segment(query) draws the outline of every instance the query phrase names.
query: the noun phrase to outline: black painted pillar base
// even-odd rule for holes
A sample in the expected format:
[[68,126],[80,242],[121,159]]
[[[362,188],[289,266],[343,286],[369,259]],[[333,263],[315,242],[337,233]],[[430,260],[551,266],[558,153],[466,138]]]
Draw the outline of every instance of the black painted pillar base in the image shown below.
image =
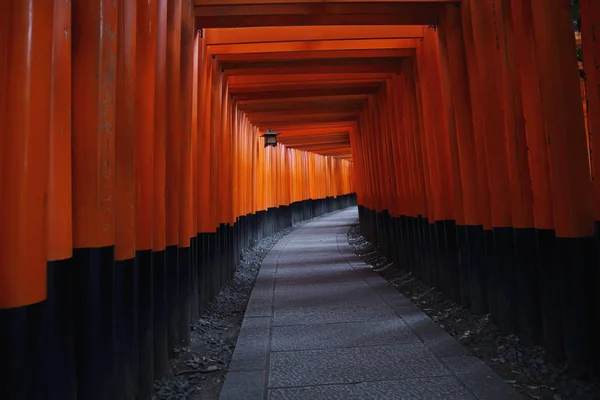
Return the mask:
[[169,352],[168,335],[168,311],[167,288],[166,259],[166,250],[152,252],[153,294],[153,323],[154,331],[153,337],[154,373],[155,377],[162,377],[167,373]]
[[198,262],[197,260],[198,254],[197,237],[191,237],[190,240],[190,279],[189,283],[190,299],[190,321],[197,321],[199,317],[199,302],[198,281],[199,277],[198,266]]
[[[31,371],[20,376],[21,382],[27,385],[32,392],[30,397],[19,397],[10,391],[10,387],[13,383],[19,383],[19,378],[15,378],[12,374],[19,374],[19,370],[13,370],[10,354],[20,350],[18,345],[13,349],[5,349],[3,345],[13,346],[6,342],[4,333],[0,337],[0,351],[4,366],[12,366],[4,369],[0,377],[0,387],[9,389],[1,392],[6,398],[44,400],[48,398],[48,394],[52,394],[53,398],[68,400],[77,400],[77,370],[75,350],[75,342],[73,305],[74,271],[72,259],[48,262],[47,278],[48,290],[47,300],[30,306],[12,310],[27,309],[27,331],[30,336],[28,347],[29,355],[22,353],[17,355],[23,362],[27,362],[28,357]],[[3,319],[2,315],[9,310],[0,310],[0,332],[11,334],[10,322]],[[16,333],[23,340],[27,340],[23,330]],[[15,379],[12,382],[4,379]]]
[[557,238],[556,243],[560,266],[562,315],[564,340],[568,371],[573,377],[583,379],[591,377],[592,366],[593,344],[591,328],[591,319],[593,315],[593,304],[595,289],[594,285],[596,274],[596,253],[594,237],[581,237],[579,238]]
[[138,262],[139,274],[138,320],[139,346],[139,365],[138,388],[138,398],[147,398],[151,397],[154,387],[154,320],[153,316],[154,306],[154,301],[153,294],[154,288],[153,279],[154,275],[153,268],[153,259],[151,250],[137,251],[136,258]]
[[109,247],[86,249],[73,249],[73,261],[75,273],[74,309],[75,329],[75,345],[77,360],[78,382],[78,398],[89,400],[102,400],[115,398],[115,371],[114,296],[114,247]]
[[496,227],[493,229],[494,235],[494,251],[497,269],[495,279],[497,298],[497,310],[498,314],[497,319],[499,328],[506,333],[516,333],[516,320],[517,306],[516,302],[518,295],[516,282],[515,257],[515,239],[514,228],[510,227]]
[[0,352],[2,358],[3,369],[0,375],[0,387],[2,387],[3,395],[10,399],[27,399],[31,394],[31,388],[29,376],[30,368],[28,356],[29,352],[28,336],[24,334],[28,329],[27,324],[28,312],[31,305],[7,309],[0,309]]
[[[470,280],[476,278],[471,276],[473,273],[473,268],[471,265],[471,253],[469,247],[469,226],[461,225],[457,225],[457,237],[459,257],[458,261],[459,281],[460,286],[459,287],[460,300],[458,303],[465,308],[471,308],[471,288],[472,286]],[[483,231],[482,226],[480,231]]]
[[455,221],[449,220],[445,220],[436,222],[436,228],[437,240],[440,251],[440,258],[441,262],[439,274],[440,274],[440,285],[448,297],[459,304],[461,299],[460,292],[460,275],[458,261],[458,246],[457,227]]
[[178,277],[179,273],[178,262],[178,246],[174,245],[166,246],[166,278],[167,300],[168,330],[167,335],[168,341],[169,355],[172,357],[174,348],[179,346],[179,341],[179,287]]
[[541,340],[541,316],[538,267],[536,233],[534,228],[516,228],[514,234],[515,234],[516,258],[516,278],[518,294],[517,301],[517,325],[520,337],[525,343],[530,344],[539,343]]
[[115,273],[114,277],[115,287],[115,342],[116,368],[115,372],[116,380],[116,398],[130,399],[135,395],[138,384],[139,363],[140,359],[138,335],[138,285],[139,281],[138,270],[138,261],[134,258],[115,262]]
[[562,316],[560,295],[561,295],[560,287],[562,283],[561,281],[560,264],[557,257],[554,231],[549,229],[536,229],[537,239],[537,248],[538,262],[540,266],[539,271],[539,285],[542,331],[543,346],[552,360],[558,362],[563,361],[565,356],[563,343]]
[[207,281],[206,282],[206,305],[208,306],[218,291],[218,278],[216,265],[217,261],[217,239],[216,233],[205,233],[205,244],[204,242],[206,253],[205,264],[203,268],[205,271]]
[[179,247],[178,252],[178,277],[179,299],[178,303],[179,307],[178,331],[179,335],[178,346],[190,344],[190,315],[191,293],[190,286],[191,276],[190,263],[191,251],[190,247]]

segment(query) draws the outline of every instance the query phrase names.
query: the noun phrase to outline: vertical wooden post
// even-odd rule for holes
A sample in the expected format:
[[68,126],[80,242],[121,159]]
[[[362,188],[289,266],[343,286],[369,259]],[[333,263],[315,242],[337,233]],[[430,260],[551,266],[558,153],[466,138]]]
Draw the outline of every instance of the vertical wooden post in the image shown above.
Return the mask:
[[[53,1],[46,0],[36,4],[32,1],[13,1],[6,5],[8,14],[6,48],[7,63],[3,98],[2,167],[2,183],[0,212],[4,226],[0,238],[1,251],[0,260],[0,308],[20,307],[43,301],[46,297],[46,245],[45,218],[48,183],[47,168],[49,152],[50,105],[53,13]],[[33,142],[40,146],[29,146]]]
[[6,373],[0,380],[4,396],[11,398],[27,398],[36,392],[30,381],[45,374],[43,363],[36,365],[26,355],[36,339],[28,334],[27,318],[37,320],[36,309],[39,303],[47,298],[47,254],[48,250],[46,222],[48,185],[48,170],[51,121],[52,45],[53,25],[53,1],[12,1],[4,1],[0,6],[0,54],[2,58],[0,70],[0,81],[3,85],[0,101],[0,219],[2,226],[0,233],[0,325],[3,333],[0,339],[0,350],[4,365],[8,366]]
[[533,194],[531,181],[523,104],[520,84],[518,58],[516,47],[520,45],[520,41],[516,41],[510,0],[501,0],[500,4],[502,8],[495,14],[495,20],[503,34],[500,40],[500,56],[504,52],[503,82],[503,93],[508,167],[510,178],[515,250],[515,277],[518,305],[515,309],[517,328],[523,338],[530,343],[538,341],[541,329],[540,316],[538,263],[535,250],[536,244],[533,209]]
[[167,100],[166,165],[165,200],[166,207],[167,279],[169,326],[168,338],[170,351],[179,345],[180,335],[180,307],[179,262],[179,216],[180,172],[181,114],[180,92],[181,70],[181,24],[182,0],[168,1],[167,18],[167,78],[166,82]]
[[[468,259],[464,198],[463,187],[473,184],[462,182],[461,173],[461,162],[458,141],[458,127],[457,106],[453,97],[453,87],[450,68],[449,36],[453,39],[458,35],[462,38],[462,30],[460,24],[460,10],[456,7],[447,7],[444,19],[440,25],[439,38],[440,67],[442,92],[448,135],[448,168],[453,189],[454,221],[445,221],[444,234],[440,239],[446,246],[446,264],[443,268],[447,271],[445,275],[450,297],[458,303],[469,306]],[[460,56],[460,54],[452,54],[452,57]],[[464,58],[464,47],[462,55]]]
[[556,248],[561,270],[560,275],[564,341],[567,358],[571,372],[577,376],[585,376],[589,371],[591,338],[589,309],[593,291],[593,272],[595,267],[593,197],[586,148],[586,140],[574,38],[572,28],[570,1],[562,0],[549,4],[540,0],[531,0],[531,5],[535,42],[535,47],[547,135],[547,149],[549,156],[551,189],[554,202],[554,216],[556,236]]
[[546,129],[540,92],[540,83],[535,48],[531,5],[530,1],[511,0],[511,9],[516,46],[515,50],[517,59],[526,138],[528,147],[528,157],[533,199],[533,214],[538,252],[537,257],[540,264],[538,269],[542,335],[544,346],[549,353],[559,360],[563,354],[563,345],[560,310],[560,279],[556,266],[556,260],[553,254],[554,242],[554,233],[553,200],[551,192],[548,153],[546,149]]
[[155,29],[156,41],[154,79],[153,121],[154,133],[152,142],[153,152],[153,168],[152,219],[153,286],[154,354],[154,360],[153,364],[155,376],[161,376],[166,373],[168,364],[169,345],[168,338],[169,325],[167,289],[166,236],[166,206],[165,202],[166,170],[167,98],[167,24],[168,0],[156,0],[156,20]]
[[[585,75],[585,82],[587,101],[587,114],[589,130],[589,138],[590,146],[594,201],[594,211],[596,243],[596,251],[597,263],[600,259],[600,131],[600,5],[597,1],[589,0],[580,0],[580,9],[583,61],[583,68]],[[595,333],[600,328],[597,315],[600,315],[600,294],[596,294],[592,329]],[[596,354],[594,358],[596,362],[596,369],[599,369],[599,362],[600,346],[596,345]],[[597,273],[596,287],[600,278]]]
[[600,19],[599,15],[600,11],[600,6],[597,1],[589,0],[579,0],[580,8],[583,64],[583,68],[585,75],[589,130],[590,134],[592,167],[593,175],[594,205],[595,219],[597,226],[600,219],[600,101],[600,37]]
[[194,28],[193,5],[190,0],[184,0],[181,4],[180,73],[179,100],[180,108],[178,118],[180,119],[179,158],[179,202],[178,206],[179,212],[178,216],[179,262],[179,285],[181,308],[181,313],[179,319],[179,335],[181,343],[185,344],[189,343],[190,308],[191,304],[191,259],[190,236],[192,223],[191,200],[192,193],[191,156],[192,87],[194,41]]
[[515,332],[515,307],[513,294],[515,290],[514,275],[514,233],[512,227],[512,208],[510,195],[510,183],[507,160],[505,128],[503,112],[503,66],[500,55],[500,27],[494,23],[494,16],[502,10],[497,0],[486,0],[471,2],[471,20],[473,29],[474,51],[470,57],[475,59],[478,72],[476,84],[480,86],[482,119],[480,135],[484,138],[492,221],[494,236],[494,249],[491,260],[492,274],[488,281],[490,310],[494,319],[505,332]]
[[136,82],[136,2],[119,2],[119,12],[117,34],[117,54],[115,116],[115,267],[114,275],[115,311],[115,396],[126,398],[134,396],[137,386],[138,358],[139,351],[137,332],[137,290],[138,278],[135,265],[136,247],[136,149],[135,136],[137,127],[135,118],[136,104],[135,94]]
[[41,328],[34,331],[39,340],[38,361],[40,375],[28,377],[34,384],[38,398],[50,392],[64,400],[75,400],[77,395],[76,384],[77,377],[73,320],[73,282],[74,270],[71,260],[73,245],[72,220],[71,149],[71,2],[54,0],[54,16],[52,59],[52,76],[48,184],[46,222],[48,249],[48,297],[39,310]]
[[136,126],[135,141],[136,152],[135,156],[136,176],[137,183],[135,192],[136,204],[136,255],[139,272],[139,294],[138,298],[139,322],[139,362],[138,397],[148,397],[152,394],[154,380],[156,376],[154,369],[154,327],[154,288],[153,241],[154,219],[153,206],[154,180],[154,125],[155,121],[152,117],[155,109],[155,80],[157,41],[157,1],[141,0],[137,6],[137,49],[136,60],[135,115]]
[[101,399],[114,397],[114,276],[113,272],[115,233],[115,181],[115,96],[117,69],[117,40],[118,4],[109,0],[94,1],[78,0],[72,3],[73,27],[73,90],[72,135],[73,161],[73,209],[74,261],[77,270],[76,321],[78,368],[78,398]]
[[199,261],[199,248],[198,235],[199,231],[198,220],[198,207],[197,200],[199,196],[198,161],[198,116],[199,112],[198,108],[199,90],[200,71],[199,67],[202,55],[202,39],[199,32],[193,30],[194,38],[194,43],[192,75],[191,131],[191,138],[190,142],[191,152],[191,199],[190,203],[191,215],[190,233],[191,241],[192,257],[191,264],[193,268],[191,272],[192,294],[190,317],[192,321],[196,321],[199,317],[200,308],[199,291],[199,270],[200,266]]

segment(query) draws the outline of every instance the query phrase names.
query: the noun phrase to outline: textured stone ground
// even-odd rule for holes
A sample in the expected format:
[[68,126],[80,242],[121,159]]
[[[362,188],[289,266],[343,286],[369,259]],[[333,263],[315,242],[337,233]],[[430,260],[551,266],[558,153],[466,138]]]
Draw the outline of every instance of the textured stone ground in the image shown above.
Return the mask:
[[[239,332],[249,298],[259,269],[264,258],[279,239],[291,232],[293,228],[289,228],[264,239],[255,244],[252,249],[244,253],[238,266],[234,280],[224,287],[198,321],[192,322],[189,346],[177,349],[175,358],[170,363],[169,374],[155,383],[155,392],[153,400],[214,400],[218,399]],[[302,226],[303,222],[296,226]]]
[[375,271],[407,297],[416,306],[424,312],[443,329],[455,338],[473,354],[489,366],[526,398],[541,400],[600,400],[600,384],[596,382],[584,382],[573,379],[567,375],[565,366],[550,361],[541,347],[524,343],[515,335],[502,334],[492,321],[489,315],[476,315],[458,305],[431,286],[421,281],[400,266],[394,265],[360,234],[358,225],[354,225],[348,232],[348,240],[357,255]]
[[220,399],[285,399],[489,399],[508,400],[522,397],[493,371],[468,351],[358,257],[348,243],[347,232],[357,221],[357,212],[354,208],[312,221],[281,239],[264,259],[251,295]]

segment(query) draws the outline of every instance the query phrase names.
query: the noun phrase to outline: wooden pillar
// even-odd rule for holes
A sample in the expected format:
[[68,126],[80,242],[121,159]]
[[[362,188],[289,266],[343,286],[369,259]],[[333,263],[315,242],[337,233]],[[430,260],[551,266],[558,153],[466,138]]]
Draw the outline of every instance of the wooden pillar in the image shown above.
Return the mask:
[[162,376],[167,372],[169,348],[168,335],[169,320],[168,314],[166,247],[166,210],[165,197],[166,175],[167,99],[167,22],[168,0],[156,0],[156,22],[155,26],[156,44],[154,68],[154,96],[152,113],[153,117],[153,137],[152,141],[153,157],[153,191],[151,196],[152,202],[152,229],[153,307],[154,335],[153,340],[154,344],[153,348],[154,358],[153,364],[155,377]]
[[[580,0],[580,8],[583,66],[587,100],[587,114],[591,160],[594,201],[594,211],[597,257],[596,263],[600,258],[600,155],[600,40],[598,36],[600,32],[600,5],[597,1],[589,0]],[[600,315],[600,294],[596,294],[592,331],[597,332],[600,327],[598,323],[598,315]],[[596,370],[599,370],[598,362],[600,351],[600,346],[596,344],[596,354],[594,358],[596,362]],[[600,279],[600,274],[596,274],[596,288]]]
[[[469,261],[473,267],[470,276],[471,293],[479,300],[477,305],[472,304],[472,308],[482,312],[488,312],[490,308],[488,282],[491,271],[489,260],[493,245],[493,239],[490,197],[484,139],[481,135],[482,115],[480,97],[480,87],[476,83],[479,75],[475,57],[469,56],[475,53],[470,2],[461,3],[462,33],[462,46],[456,42],[455,47],[459,52],[458,54],[464,54],[466,76],[467,80],[464,86],[460,85],[461,80],[457,81],[457,85],[456,92],[462,94],[468,89],[469,102],[464,104],[464,108],[459,113],[460,118],[468,117],[472,121],[467,125],[463,125],[466,130],[465,140],[469,140],[468,131],[472,129],[472,135],[476,184],[472,189],[477,191],[477,195],[470,194],[470,201],[477,199],[477,208],[472,209],[468,207],[465,199],[465,209],[467,225],[481,225],[483,229],[480,240],[477,232],[478,228],[472,229],[473,233],[469,234],[469,251],[475,251],[474,258]],[[460,151],[461,161],[467,162],[467,154]],[[462,57],[458,57],[456,61],[461,62]],[[467,164],[464,170],[461,163],[461,171],[466,170]],[[460,39],[454,36],[454,42]],[[468,213],[469,209],[473,210],[472,214]],[[463,171],[463,183],[465,178]],[[481,250],[478,254],[477,249]],[[467,117],[465,112],[469,113]]]
[[32,364],[34,360],[27,357],[36,333],[27,323],[27,319],[37,319],[36,315],[30,315],[47,297],[47,257],[48,247],[45,224],[47,208],[49,148],[51,124],[52,43],[53,27],[53,1],[12,1],[4,1],[0,6],[0,56],[4,65],[0,67],[0,81],[3,85],[0,101],[0,219],[3,225],[0,234],[0,324],[3,333],[0,339],[0,350],[7,373],[0,377],[0,385],[4,388],[3,395],[12,398],[26,398],[36,393],[36,389],[31,385],[33,378],[44,377],[43,365]]
[[115,193],[115,115],[116,101],[118,4],[109,0],[93,1],[79,0],[72,3],[73,33],[73,89],[72,125],[73,173],[73,212],[74,266],[78,273],[76,280],[77,292],[74,301],[76,308],[76,346],[78,361],[78,398],[101,399],[114,397],[114,295]]
[[563,357],[563,345],[560,310],[560,279],[555,258],[553,254],[554,242],[554,233],[553,200],[551,192],[548,153],[546,149],[546,129],[540,92],[540,83],[535,48],[531,5],[530,1],[511,0],[511,11],[516,45],[515,50],[518,64],[519,82],[525,127],[533,201],[533,216],[536,233],[539,282],[542,340],[547,351],[557,359]]
[[430,88],[428,80],[433,78],[427,74],[427,68],[420,68],[429,61],[424,55],[426,44],[421,42],[417,48],[416,60],[421,62],[414,62],[414,74],[410,75],[415,82],[415,99],[418,112],[414,118],[418,118],[420,129],[416,130],[415,142],[419,147],[419,152],[416,156],[423,175],[421,179],[423,183],[423,203],[426,210],[419,224],[418,236],[421,243],[422,250],[421,255],[422,259],[423,279],[433,285],[438,286],[433,279],[432,274],[437,262],[435,258],[438,249],[434,247],[431,239],[433,229],[432,225],[441,212],[439,199],[442,186],[440,176],[435,136],[435,124],[431,122],[432,111],[429,107],[432,101],[430,92],[419,90],[424,87]]
[[587,147],[572,23],[570,1],[564,0],[548,3],[541,0],[531,0],[531,5],[535,42],[535,47],[547,136],[547,149],[549,156],[551,190],[554,203],[554,217],[556,237],[556,256],[559,261],[564,340],[566,354],[571,372],[577,376],[585,376],[589,370],[591,338],[590,325],[591,317],[589,307],[592,302],[594,267],[595,269],[593,199],[586,147]]
[[166,163],[165,202],[166,207],[167,279],[169,326],[168,338],[170,352],[179,345],[180,335],[181,301],[179,279],[179,215],[180,175],[181,111],[180,93],[181,71],[181,24],[182,0],[168,1],[167,16],[167,78],[166,82],[167,102]]
[[[6,53],[2,55],[10,60],[3,71],[5,82],[3,98],[2,167],[2,192],[0,212],[4,226],[0,237],[1,253],[0,271],[1,275],[0,308],[22,307],[42,301],[46,298],[46,262],[45,201],[48,185],[47,167],[49,151],[50,105],[53,15],[53,2],[47,0],[35,5],[33,1],[12,1],[2,6],[11,21],[7,21]],[[31,142],[41,146],[30,146]],[[32,40],[26,39],[35,34]]]
[[154,321],[154,277],[153,252],[154,206],[152,201],[154,190],[154,125],[155,121],[152,117],[155,109],[155,81],[157,38],[157,1],[139,0],[137,6],[137,23],[136,36],[137,40],[135,102],[135,111],[134,115],[136,123],[135,140],[136,152],[135,156],[136,178],[137,183],[135,192],[136,206],[136,255],[139,278],[138,315],[139,319],[138,336],[140,349],[139,354],[138,397],[149,397],[154,389],[153,383],[156,376],[154,369],[154,329],[156,325]]
[[489,308],[494,320],[504,332],[514,332],[515,328],[514,312],[515,308],[514,299],[514,243],[512,225],[512,209],[510,195],[510,182],[508,173],[502,89],[503,79],[500,54],[500,34],[494,20],[496,3],[492,0],[470,2],[470,12],[473,40],[472,53],[468,53],[469,58],[473,59],[476,74],[470,82],[478,93],[477,100],[479,104],[480,120],[475,126],[475,134],[482,139],[487,167],[487,181],[485,185],[490,195],[491,224],[493,232],[492,250],[489,254],[489,273],[487,283]]
[[190,206],[191,212],[191,218],[190,231],[192,258],[191,263],[193,267],[192,272],[192,300],[190,314],[191,321],[195,321],[199,318],[201,305],[199,295],[200,283],[199,242],[198,205],[197,200],[199,196],[198,161],[198,116],[199,112],[198,108],[200,77],[200,68],[203,46],[203,41],[199,31],[194,31],[194,46],[192,76],[191,132],[191,138],[190,142],[191,150],[191,183],[192,189]]
[[191,142],[192,95],[194,39],[194,28],[193,5],[190,0],[182,0],[181,7],[180,69],[179,102],[179,127],[180,131],[179,146],[179,197],[178,212],[179,266],[179,288],[181,307],[181,313],[179,319],[179,337],[182,344],[189,343],[190,310],[192,289],[191,282],[191,253],[190,242],[192,222],[192,214],[191,209],[192,203]]
[[597,1],[589,0],[579,0],[580,8],[583,66],[585,76],[588,116],[588,122],[590,135],[593,181],[595,222],[600,221],[600,110],[600,40],[598,37],[600,30],[600,6]]
[[137,294],[138,277],[136,271],[136,156],[137,152],[135,138],[137,127],[135,116],[136,106],[135,90],[136,86],[136,2],[119,2],[119,12],[117,34],[117,48],[115,134],[115,244],[114,297],[115,307],[115,393],[117,397],[128,398],[135,395],[137,387],[138,359],[139,350],[137,332],[138,325]]
[[[461,175],[461,163],[458,140],[458,123],[457,108],[461,108],[455,104],[453,90],[463,90],[464,94],[469,88],[454,88],[451,76],[450,61],[449,41],[457,38],[462,38],[462,30],[460,16],[460,10],[456,7],[447,7],[444,19],[441,24],[439,32],[439,43],[441,82],[448,137],[448,167],[452,184],[454,220],[445,222],[445,233],[442,239],[446,246],[446,252],[445,279],[449,292],[449,296],[456,302],[466,307],[470,306],[468,247],[465,219],[464,192],[463,186],[469,186],[477,182],[463,183]],[[463,57],[463,68],[464,66],[464,47],[460,48],[451,54],[453,58],[458,56]],[[452,45],[464,46],[461,39]],[[470,153],[468,157],[474,157]]]
[[534,228],[533,195],[529,162],[524,112],[519,73],[519,56],[516,49],[521,43],[516,37],[510,0],[502,0],[499,4],[503,7],[497,11],[495,20],[503,34],[500,41],[500,53],[504,53],[503,82],[503,91],[508,169],[510,177],[510,189],[512,208],[515,250],[515,279],[517,290],[516,327],[522,337],[529,343],[537,342],[541,331],[538,266],[536,248],[536,236]]
[[40,375],[29,377],[35,384],[36,395],[54,393],[63,400],[76,400],[77,372],[76,368],[73,317],[73,277],[75,272],[71,261],[73,245],[73,236],[71,166],[71,44],[72,33],[71,24],[71,3],[58,0],[54,0],[54,17],[52,59],[52,75],[48,182],[47,209],[46,215],[48,272],[48,298],[38,310],[40,328],[34,332],[40,346],[34,350],[38,353],[37,364],[44,366],[38,369]]

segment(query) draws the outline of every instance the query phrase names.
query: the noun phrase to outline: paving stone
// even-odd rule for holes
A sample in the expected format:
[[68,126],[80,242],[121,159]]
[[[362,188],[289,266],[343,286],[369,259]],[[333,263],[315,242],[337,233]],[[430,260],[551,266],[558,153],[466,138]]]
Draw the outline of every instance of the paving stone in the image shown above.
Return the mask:
[[272,303],[272,298],[262,298],[258,297],[254,298],[251,297],[248,303],[245,313],[245,317],[267,316],[271,316],[273,313],[272,307],[273,301]]
[[271,328],[271,319],[268,317],[255,317],[253,318],[245,318],[237,340],[236,347],[234,353],[234,357],[241,359],[256,359],[254,358],[266,359],[269,351],[269,339]]
[[308,285],[304,285],[300,288],[291,286],[284,287],[276,286],[274,300],[275,307],[306,306],[315,305],[349,303],[360,304],[370,298],[379,296],[365,283],[359,284],[347,284],[343,285],[329,284],[316,285],[312,286]]
[[461,380],[466,387],[479,399],[486,400],[515,400],[522,399],[522,396],[518,393],[504,381],[490,368],[477,358],[473,356],[457,356],[441,358],[445,366]]
[[433,355],[422,343],[409,343],[384,346],[378,346],[317,350],[278,352],[271,353],[270,360],[269,381],[269,387],[281,387],[315,385],[381,380],[386,380],[449,375],[450,373]]
[[274,327],[272,333],[271,351],[282,351],[312,349],[320,349],[342,347],[353,347],[399,343],[414,342],[418,340],[407,325],[394,315],[387,319],[378,319],[375,325],[372,321],[313,325],[298,325]]
[[293,388],[269,389],[268,400],[303,400],[307,399],[316,400],[426,400],[440,399],[449,400],[476,400],[475,396],[468,392],[459,380],[454,377],[438,377],[434,378],[419,378],[413,379],[355,383],[344,385],[330,385]]
[[265,371],[234,371],[228,373],[219,397],[222,400],[261,399],[265,398]]
[[375,321],[381,318],[388,318],[394,315],[393,311],[389,309],[382,299],[376,296],[372,296],[367,301],[356,304],[333,304],[302,307],[276,308],[274,312],[273,321],[273,326],[287,325],[332,323],[366,321]]
[[421,311],[411,304],[411,305],[395,311],[402,319],[425,344],[439,357],[458,356],[468,354],[468,350]]

